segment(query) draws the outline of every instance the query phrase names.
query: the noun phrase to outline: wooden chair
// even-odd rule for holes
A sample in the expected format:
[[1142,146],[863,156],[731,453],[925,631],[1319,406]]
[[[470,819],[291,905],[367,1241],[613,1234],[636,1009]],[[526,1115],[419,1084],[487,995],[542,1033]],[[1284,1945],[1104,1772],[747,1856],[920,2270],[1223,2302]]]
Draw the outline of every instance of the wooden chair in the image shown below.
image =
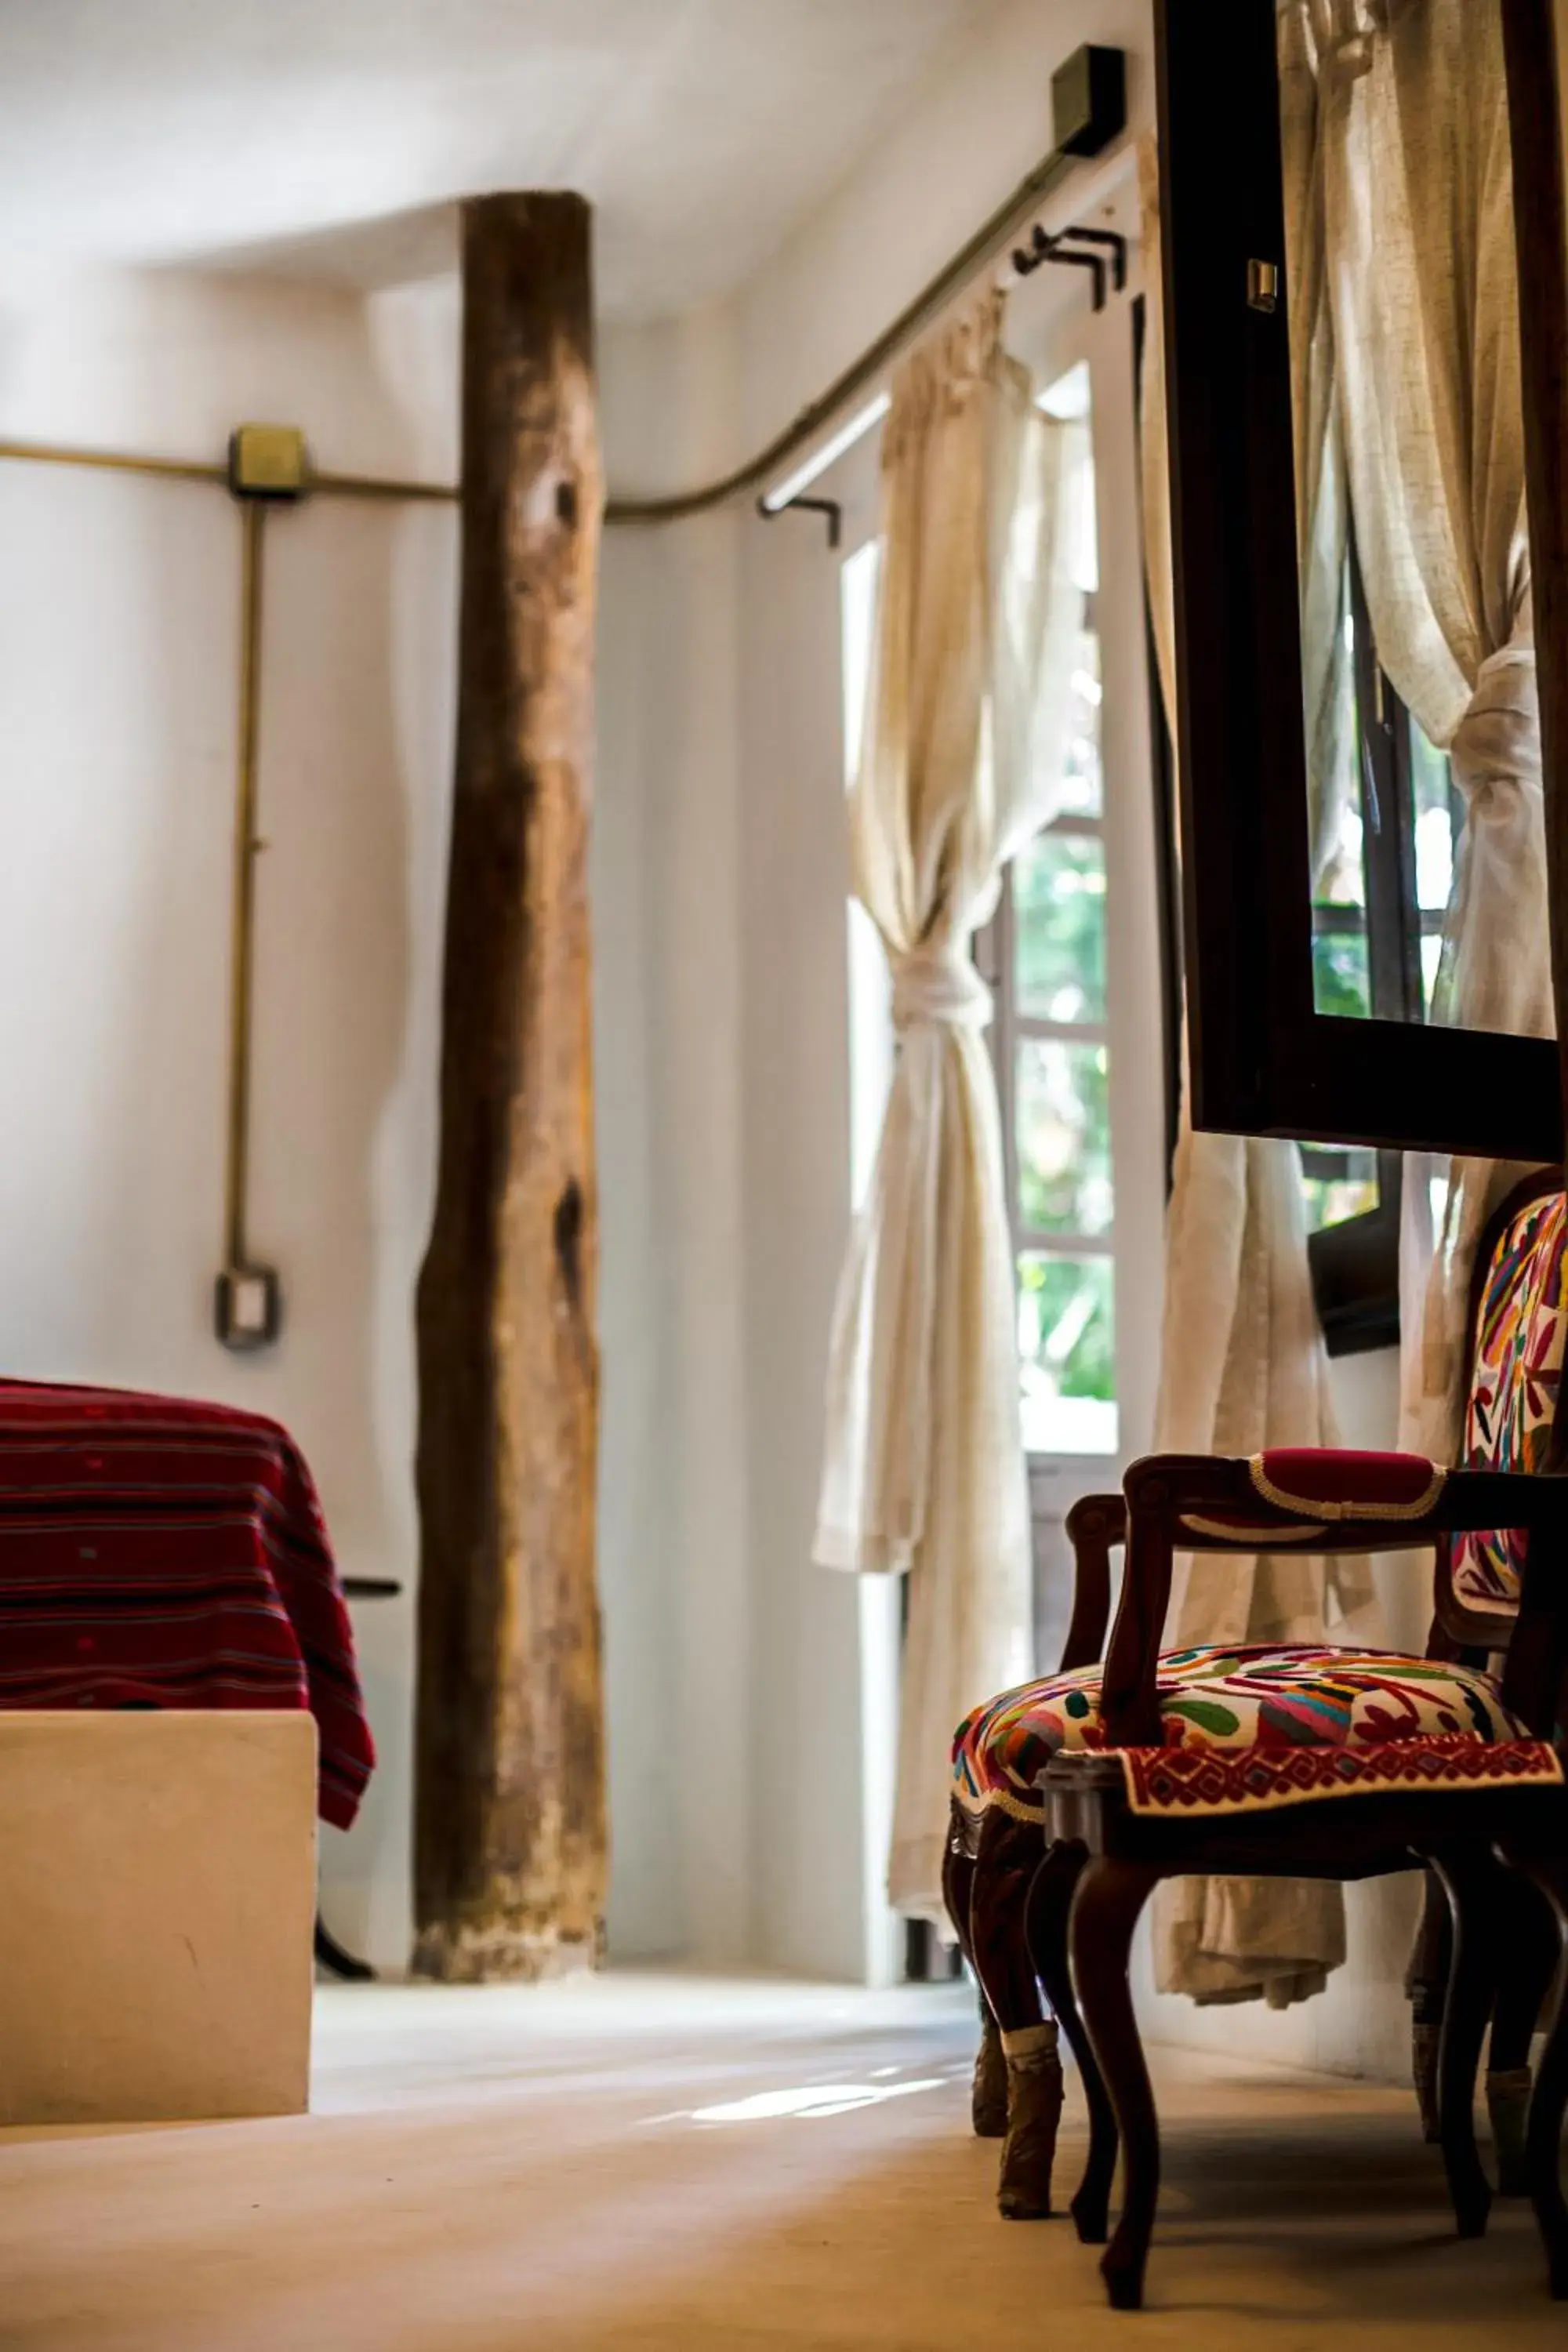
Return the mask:
[[[1568,1478],[1526,1467],[1551,1442],[1562,1360],[1564,1202],[1560,1177],[1513,1194],[1484,1237],[1476,1295],[1467,1456],[1484,1465],[1446,1471],[1415,1456],[1280,1451],[1253,1460],[1153,1456],[1127,1474],[1127,1568],[1105,1669],[1054,1695],[1058,1713],[1087,1696],[1094,1738],[1063,1737],[1043,1774],[1047,1853],[1030,1893],[1027,1926],[1040,1978],[1093,2074],[1090,2160],[1074,2212],[1085,2239],[1102,2239],[1118,2137],[1125,2163],[1122,2215],[1101,2264],[1113,2305],[1137,2306],[1158,2194],[1159,2131],[1128,1985],[1130,1940],[1145,1899],[1161,1878],[1180,1874],[1358,1879],[1427,1864],[1441,1881],[1452,1925],[1436,2082],[1439,2137],[1460,2235],[1482,2231],[1492,2195],[1474,2139],[1473,2098],[1481,2045],[1500,1979],[1500,1925],[1516,1916],[1526,1877],[1544,1894],[1568,1951],[1568,1790],[1553,1738],[1563,1719],[1568,1659]],[[1284,1547],[1351,1551],[1436,1549],[1436,1618],[1427,1657],[1322,1650],[1160,1654],[1174,1550],[1248,1551]],[[1568,2090],[1568,2004],[1558,1991],[1529,2113],[1525,2167],[1556,2295],[1568,2297],[1568,2211],[1557,2159]],[[1506,2021],[1510,2061],[1526,2062],[1534,2001],[1515,2001]],[[1469,1661],[1501,1653],[1500,1681]]]
[[[1040,2006],[1036,1970],[1079,2059],[1091,2109],[1091,2161],[1072,2210],[1085,2238],[1103,2238],[1117,2131],[1111,2105],[1074,2005],[1068,1969],[1068,1916],[1085,1857],[1079,1845],[1051,1851],[1036,1876],[1047,1799],[1044,1768],[1059,1750],[1076,1778],[1048,1784],[1053,1810],[1084,1782],[1085,1766],[1115,1739],[1089,1664],[1099,1654],[1109,1609],[1109,1550],[1127,1531],[1123,1497],[1091,1496],[1068,1517],[1080,1571],[1078,1603],[1059,1676],[994,1700],[968,1719],[957,1737],[948,1900],[997,2025],[986,2033],[976,2075],[976,2129],[1000,2127],[1005,2091],[1012,2097],[999,2199],[1005,2214],[1047,2213],[1060,2084],[1054,2028]],[[1525,1561],[1521,1542],[1482,1528],[1472,1511],[1493,1507],[1484,1495],[1395,1457],[1306,1456],[1315,1479],[1332,1464],[1343,1493],[1299,1496],[1317,1516],[1269,1500],[1247,1464],[1198,1464],[1199,1503],[1167,1507],[1163,1577],[1174,1547],[1251,1552],[1272,1545],[1351,1550],[1435,1544],[1438,1551],[1437,1619],[1427,1661],[1362,1657],[1353,1669],[1342,1654],[1272,1654],[1275,1675],[1295,1678],[1284,1694],[1258,1689],[1261,1654],[1249,1663],[1197,1653],[1160,1664],[1168,1687],[1160,1735],[1186,1744],[1156,1752],[1181,1770],[1192,1769],[1214,1740],[1215,1682],[1238,1681],[1265,1737],[1309,1778],[1326,1755],[1358,1759],[1363,1748],[1302,1748],[1304,1676],[1331,1677],[1330,1713],[1353,1740],[1384,1716],[1390,1735],[1487,1739],[1503,1766],[1501,1731],[1552,1725],[1552,1596],[1514,1647],[1507,1696],[1535,1675],[1536,1715],[1516,1723],[1475,1666],[1510,1643]],[[1473,1304],[1467,1460],[1505,1470],[1541,1470],[1552,1429],[1562,1352],[1563,1197],[1552,1172],[1511,1194],[1482,1239]],[[1517,1948],[1494,2021],[1489,2093],[1506,2189],[1524,2187],[1523,2111],[1531,2032],[1551,1967],[1510,1882],[1494,1881],[1494,1911]],[[1449,1959],[1433,1921],[1416,2006],[1417,2082],[1435,2111],[1430,2021],[1442,2004]],[[1444,2147],[1462,2228],[1474,2220],[1474,2144],[1453,2123]],[[1279,1788],[1234,1811],[1254,1832],[1263,1811],[1321,1818],[1329,1798]],[[1161,1465],[1142,1465],[1128,1482],[1147,1510],[1161,1488]],[[1130,1573],[1118,1628],[1149,1629]],[[1186,1715],[1171,1674],[1205,1694]],[[1001,2042],[1021,2053],[1002,2081]],[[1542,1782],[1550,1794],[1556,1766],[1538,1757]],[[1111,2284],[1132,2299],[1126,2263]],[[1291,1829],[1276,1822],[1264,1834],[1277,1844]],[[1306,1874],[1295,1858],[1276,1865],[1288,1875]],[[1552,1512],[1552,1490],[1525,1499]],[[1462,2102],[1467,2117],[1479,2035]],[[1449,1873],[1447,1903],[1461,1899]],[[1468,1504],[1470,1520],[1444,1516]]]

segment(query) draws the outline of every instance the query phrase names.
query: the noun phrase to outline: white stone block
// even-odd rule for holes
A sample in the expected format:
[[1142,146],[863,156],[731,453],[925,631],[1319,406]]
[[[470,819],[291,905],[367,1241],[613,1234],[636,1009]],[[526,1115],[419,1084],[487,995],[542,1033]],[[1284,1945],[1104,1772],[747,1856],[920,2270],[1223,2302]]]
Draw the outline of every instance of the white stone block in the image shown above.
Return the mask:
[[0,1712],[0,2123],[49,2124],[258,2116],[303,2111],[308,2095],[316,1861],[316,1728],[307,1712]]

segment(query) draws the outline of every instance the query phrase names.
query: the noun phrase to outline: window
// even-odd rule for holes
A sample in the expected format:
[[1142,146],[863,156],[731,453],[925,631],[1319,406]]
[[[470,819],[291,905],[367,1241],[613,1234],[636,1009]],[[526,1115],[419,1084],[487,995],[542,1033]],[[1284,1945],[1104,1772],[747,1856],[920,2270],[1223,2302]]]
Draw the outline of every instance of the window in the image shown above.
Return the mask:
[[[1115,1378],[1114,1188],[1110,1133],[1107,1011],[1106,872],[1100,721],[1101,682],[1095,605],[1098,584],[1092,488],[1082,502],[1085,528],[1074,566],[1084,605],[1071,677],[1073,709],[1060,806],[1055,818],[1016,856],[1005,876],[995,918],[976,946],[976,959],[993,989],[994,1050],[1016,1259],[1025,1442],[1031,1454],[1114,1455],[1120,1444]],[[1089,408],[1089,369],[1079,365],[1044,395],[1052,414],[1085,418]]]
[[[1116,1195],[1112,1163],[1107,982],[1107,903],[1100,720],[1101,685],[1095,505],[1091,479],[1079,506],[1084,528],[1074,567],[1083,607],[1071,675],[1072,720],[1058,804],[1052,821],[1017,855],[1005,874],[994,918],[974,943],[975,962],[994,992],[992,1031],[1016,1263],[1024,1440],[1032,1455],[1113,1457],[1121,1446],[1115,1360]],[[850,906],[851,1090],[855,1200],[864,1198],[892,1062],[885,959],[869,918]],[[870,661],[879,562],[878,542],[869,539],[842,562],[840,579],[847,783],[854,776]],[[1044,396],[1054,415],[1088,419],[1089,369],[1077,365]]]

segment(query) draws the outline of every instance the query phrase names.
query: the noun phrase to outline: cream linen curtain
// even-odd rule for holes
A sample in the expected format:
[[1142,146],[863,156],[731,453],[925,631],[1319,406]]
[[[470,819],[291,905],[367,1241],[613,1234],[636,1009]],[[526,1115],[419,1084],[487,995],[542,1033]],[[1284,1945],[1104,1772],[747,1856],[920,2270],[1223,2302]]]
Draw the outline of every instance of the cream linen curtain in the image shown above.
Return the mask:
[[[1184,1092],[1167,1225],[1165,1291],[1155,1448],[1246,1455],[1269,1445],[1333,1445],[1338,1440],[1306,1252],[1299,1153],[1293,1143],[1194,1131]],[[1158,1986],[1207,2002],[1264,1999],[1279,2008],[1317,1993],[1345,1956],[1341,1889],[1318,1882],[1188,1879],[1167,1883],[1155,1898],[1155,1963]],[[1361,1560],[1199,1555],[1177,1559],[1166,1643],[1321,1641],[1326,1626],[1348,1638],[1368,1639],[1374,1619],[1370,1570]],[[1152,140],[1141,151],[1145,283],[1151,288],[1142,385],[1142,483],[1146,561],[1161,688],[1168,711],[1174,712],[1174,644],[1160,280],[1157,159]],[[1310,397],[1297,382],[1300,412],[1318,418],[1317,443],[1300,458],[1303,499],[1315,522],[1304,538],[1304,593],[1336,612],[1320,574],[1343,562],[1342,493],[1328,417],[1321,347],[1312,354]],[[1308,660],[1309,702],[1327,774],[1335,763],[1331,647],[1319,638],[1316,666]]]
[[1014,1268],[994,1078],[984,1035],[991,1001],[971,961],[971,938],[994,908],[1004,862],[1048,814],[1061,766],[1075,593],[1068,563],[1084,433],[1038,412],[1026,374],[1001,348],[1002,298],[990,294],[905,364],[896,380],[882,443],[882,552],[869,707],[850,809],[854,889],[878,926],[889,959],[898,1054],[876,1166],[841,1280],[830,1353],[826,1441],[814,1557],[831,1568],[910,1573],[889,1899],[902,1912],[939,1919],[952,1732],[969,1707],[1032,1671],[1031,1530],[1019,1417]]
[[[1528,551],[1509,129],[1499,0],[1285,0],[1281,34],[1305,127],[1301,146],[1321,193],[1321,268],[1331,326],[1339,415],[1372,626],[1384,667],[1431,740],[1447,751],[1468,807],[1434,1016],[1464,1026],[1552,1034],[1541,757]],[[1434,1252],[1425,1162],[1411,1161],[1405,1189],[1403,1442],[1446,1461],[1457,1451],[1466,1307],[1474,1251],[1487,1214],[1519,1173],[1510,1164],[1458,1161]]]

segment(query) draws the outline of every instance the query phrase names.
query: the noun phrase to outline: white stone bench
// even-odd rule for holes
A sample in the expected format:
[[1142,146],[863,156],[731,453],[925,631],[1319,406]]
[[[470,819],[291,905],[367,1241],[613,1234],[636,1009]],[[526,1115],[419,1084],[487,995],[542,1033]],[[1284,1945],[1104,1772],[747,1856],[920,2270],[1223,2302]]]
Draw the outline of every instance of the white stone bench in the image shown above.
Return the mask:
[[308,1712],[0,1711],[0,2124],[52,2124],[254,2116],[299,2112],[307,2106],[316,1879],[316,1727]]

